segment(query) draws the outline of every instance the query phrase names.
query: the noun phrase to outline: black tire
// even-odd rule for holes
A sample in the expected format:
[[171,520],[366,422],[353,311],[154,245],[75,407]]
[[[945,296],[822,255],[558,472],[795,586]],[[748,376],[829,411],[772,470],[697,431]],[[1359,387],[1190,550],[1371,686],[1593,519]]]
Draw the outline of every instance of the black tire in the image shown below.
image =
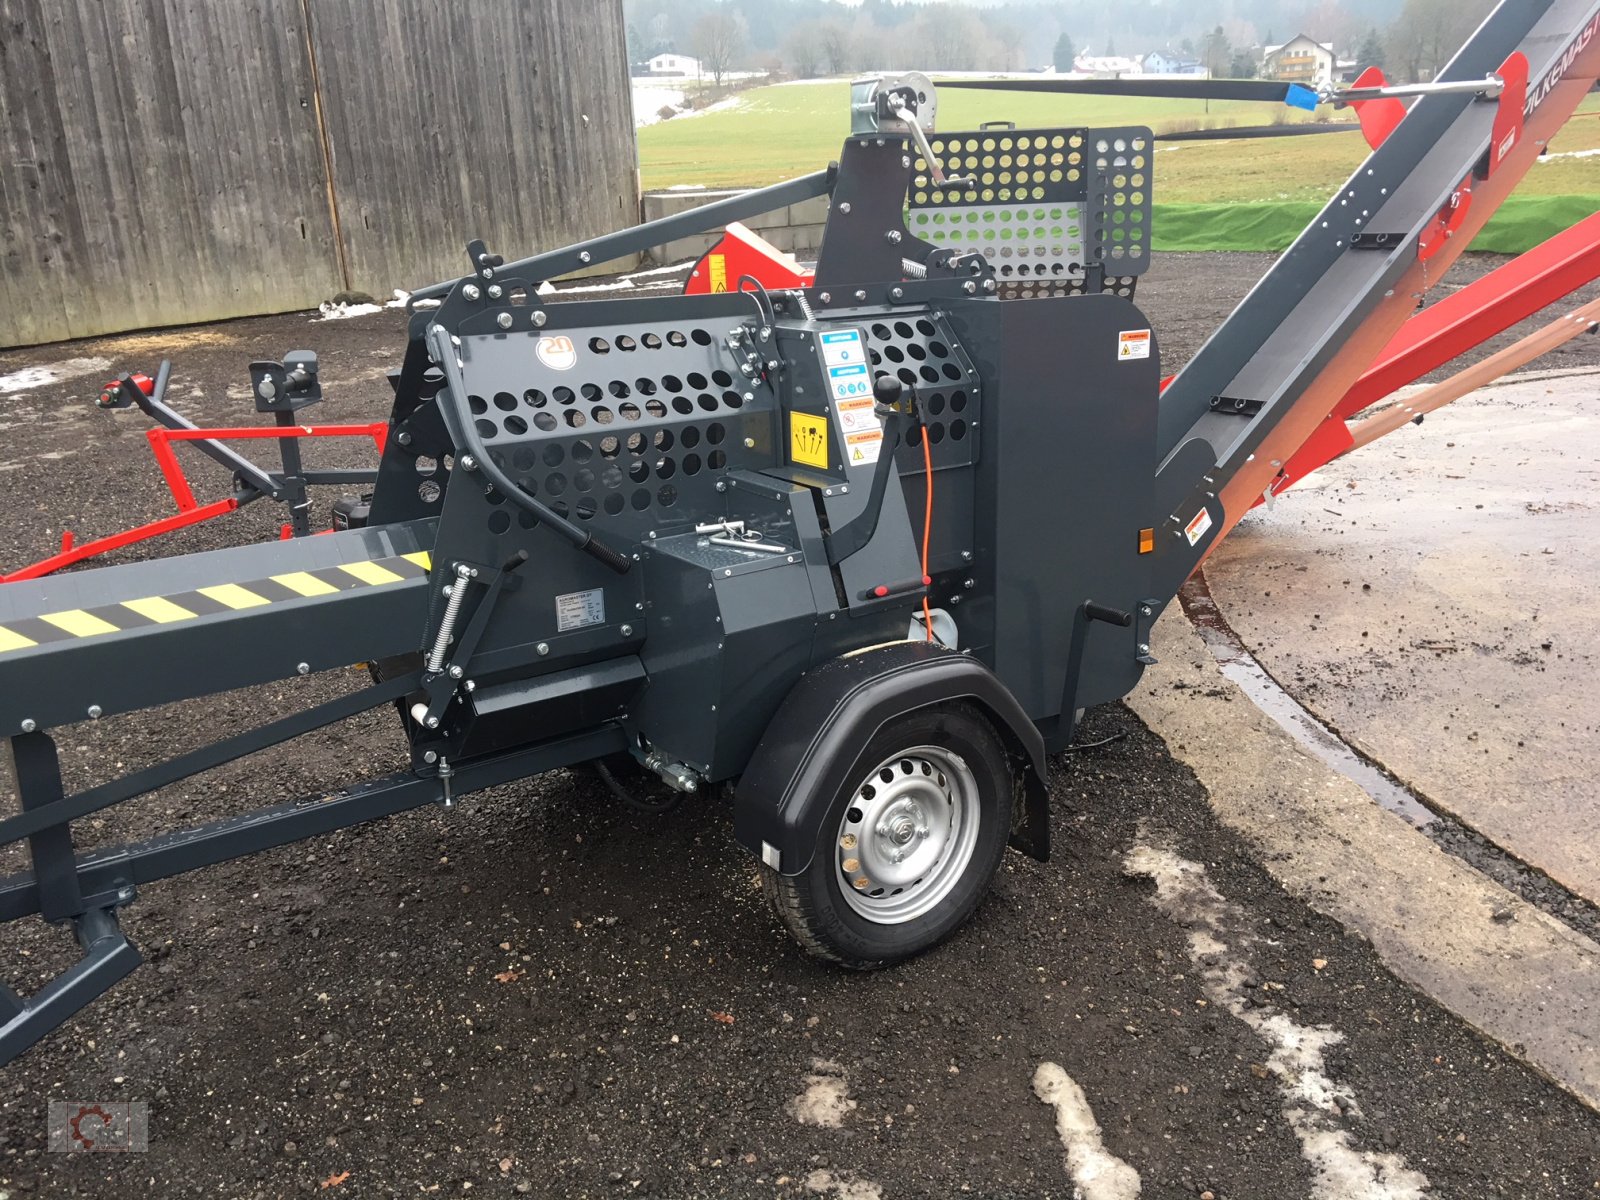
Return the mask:
[[[792,936],[812,955],[851,969],[868,970],[889,966],[928,949],[950,936],[970,918],[985,894],[1008,844],[1014,789],[1012,765],[1005,744],[985,715],[969,705],[957,703],[912,712],[889,723],[871,740],[852,773],[853,783],[829,800],[813,860],[805,872],[789,877],[761,865],[763,888],[775,912]],[[961,776],[962,811],[975,811],[978,820],[969,851],[957,853],[954,836],[948,839],[947,865],[929,868],[930,872],[945,870],[920,901],[908,894],[906,904],[930,903],[928,910],[902,916],[883,910],[871,919],[860,910],[874,904],[895,905],[901,893],[846,895],[844,863],[855,860],[861,872],[869,852],[862,841],[859,859],[845,859],[845,830],[865,827],[845,821],[862,813],[863,799],[878,780],[877,768],[916,748],[955,756]],[[955,785],[939,773],[937,753],[920,755],[908,772],[903,758],[898,773],[912,776],[910,786],[936,788],[953,811]],[[931,758],[935,766],[930,780],[917,780],[921,768]],[[921,882],[900,891],[914,892]],[[893,842],[879,838],[880,847]]]

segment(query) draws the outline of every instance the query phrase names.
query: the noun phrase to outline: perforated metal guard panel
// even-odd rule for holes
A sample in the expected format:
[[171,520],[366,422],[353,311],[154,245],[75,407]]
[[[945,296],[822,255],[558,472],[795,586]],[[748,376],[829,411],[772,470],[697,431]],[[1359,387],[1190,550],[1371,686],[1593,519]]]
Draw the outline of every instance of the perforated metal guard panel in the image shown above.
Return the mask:
[[1130,127],[1091,131],[1087,176],[1088,188],[1086,221],[1090,229],[1090,261],[1104,264],[1107,275],[1134,276],[1148,268],[1150,252],[1152,135],[1146,127]]
[[[875,377],[893,374],[906,386],[916,386],[935,470],[968,465],[977,460],[979,431],[976,421],[980,409],[981,389],[978,377],[963,349],[959,346],[942,314],[922,311],[873,322],[867,326],[869,357]],[[920,431],[912,428],[896,457],[897,467],[904,472],[924,471]]]
[[1085,270],[1089,264],[1104,264],[1107,277],[1100,289],[1132,297],[1137,275],[1148,266],[1150,204],[1148,182],[1150,135],[1148,129],[1050,129],[1042,130],[992,130],[935,135],[929,142],[947,175],[976,178],[977,189],[937,188],[922,157],[915,159],[907,225],[915,235],[946,249],[981,252],[994,268],[1001,295],[1011,298],[1082,293],[1092,285]]
[[[681,524],[720,507],[715,481],[729,469],[770,465],[776,400],[768,386],[740,376],[724,340],[741,322],[727,319],[674,326],[622,326],[571,331],[573,367],[555,370],[538,356],[539,333],[465,339],[463,354],[468,413],[490,456],[507,474],[562,516],[637,539],[643,532]],[[528,514],[490,495],[489,531],[500,534],[536,523]]]

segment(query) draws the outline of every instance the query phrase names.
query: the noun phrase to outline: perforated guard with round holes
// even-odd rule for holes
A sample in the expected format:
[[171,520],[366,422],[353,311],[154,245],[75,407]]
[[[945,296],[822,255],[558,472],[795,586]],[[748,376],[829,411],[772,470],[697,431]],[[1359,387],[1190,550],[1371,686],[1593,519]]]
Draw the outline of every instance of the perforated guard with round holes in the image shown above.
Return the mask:
[[945,249],[981,252],[993,268],[1003,296],[1018,297],[1083,293],[1089,285],[1087,267],[1097,263],[1106,269],[1102,289],[1131,297],[1137,276],[1149,263],[1151,134],[1147,128],[998,130],[936,135],[929,142],[946,176],[976,178],[977,188],[941,188],[934,183],[926,161],[918,156],[910,192],[909,227],[914,234]]
[[[867,323],[869,356],[874,376],[893,375],[908,387],[915,387],[935,469],[970,465],[977,459],[981,389],[978,376],[941,313],[912,311]],[[920,430],[912,428],[896,457],[897,468],[904,473],[921,473],[924,469]]]
[[[541,334],[521,334],[465,339],[463,352],[466,413],[490,456],[511,478],[562,516],[638,537],[645,530],[720,508],[715,482],[730,468],[764,466],[770,462],[776,400],[768,385],[743,378],[725,339],[741,322],[726,319],[595,328],[570,332],[573,366],[562,370],[546,364],[537,352]],[[533,520],[492,497],[488,528],[498,534],[510,531],[514,519],[531,528]]]

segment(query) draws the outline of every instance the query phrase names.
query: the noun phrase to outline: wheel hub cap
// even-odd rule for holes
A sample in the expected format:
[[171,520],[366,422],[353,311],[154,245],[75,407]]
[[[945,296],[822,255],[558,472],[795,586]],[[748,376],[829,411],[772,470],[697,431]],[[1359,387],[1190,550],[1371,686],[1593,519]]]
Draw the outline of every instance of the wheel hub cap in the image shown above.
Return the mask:
[[879,923],[901,923],[925,914],[946,897],[959,881],[972,855],[978,828],[978,793],[972,772],[958,755],[941,747],[919,746],[884,761],[858,784],[837,833],[837,863],[842,892],[853,911]]

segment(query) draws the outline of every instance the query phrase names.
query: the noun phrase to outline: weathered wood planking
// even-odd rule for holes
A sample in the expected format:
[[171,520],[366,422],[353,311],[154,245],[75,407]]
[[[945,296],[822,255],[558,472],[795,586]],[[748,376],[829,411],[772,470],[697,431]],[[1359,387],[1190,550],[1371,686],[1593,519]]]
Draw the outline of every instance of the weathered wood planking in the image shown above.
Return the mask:
[[313,305],[341,286],[335,264],[322,153],[315,121],[299,0],[0,0],[0,345],[47,341],[152,325],[198,321]]
[[[0,0],[0,346],[307,307],[348,286],[379,294],[463,272],[465,241],[477,235],[513,258],[636,221],[636,171],[621,0],[474,0],[470,4],[375,0]],[[340,215],[342,243],[335,234],[329,183]]]
[[471,3],[415,3],[410,0],[311,0],[311,12],[341,221],[353,287],[381,295],[394,287],[413,287],[466,272],[465,244],[476,236],[510,260],[638,222],[636,160],[621,0],[475,0]]

